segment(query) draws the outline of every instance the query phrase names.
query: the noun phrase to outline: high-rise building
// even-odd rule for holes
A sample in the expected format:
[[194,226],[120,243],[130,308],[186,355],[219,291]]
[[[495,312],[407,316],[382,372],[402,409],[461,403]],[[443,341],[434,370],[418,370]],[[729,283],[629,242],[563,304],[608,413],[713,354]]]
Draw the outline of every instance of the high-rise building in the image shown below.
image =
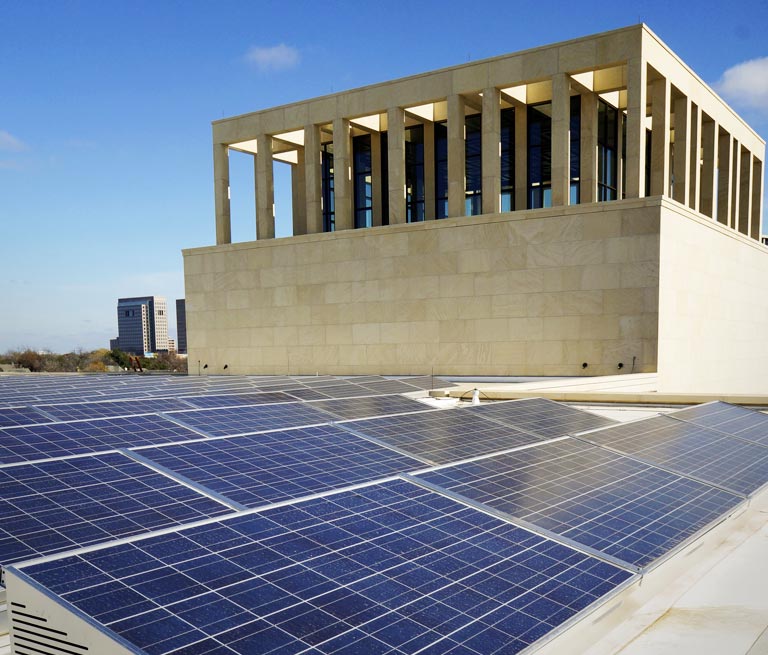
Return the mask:
[[185,299],[176,299],[176,312],[177,334],[177,352],[181,354],[187,353],[187,340],[186,317],[186,312]]
[[118,341],[120,349],[126,352],[139,355],[155,352],[168,350],[168,329],[167,308],[165,298],[154,296],[141,297],[120,298],[117,305],[118,327]]

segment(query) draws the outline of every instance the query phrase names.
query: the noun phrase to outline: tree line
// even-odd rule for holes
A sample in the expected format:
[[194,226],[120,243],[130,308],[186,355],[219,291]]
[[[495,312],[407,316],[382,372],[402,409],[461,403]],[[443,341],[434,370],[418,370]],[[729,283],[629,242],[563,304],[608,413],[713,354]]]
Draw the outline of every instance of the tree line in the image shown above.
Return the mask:
[[120,350],[98,349],[90,351],[83,349],[77,349],[68,353],[56,353],[28,348],[9,350],[0,356],[0,363],[11,364],[17,368],[26,368],[33,372],[80,372],[95,373],[112,371],[116,367],[132,371],[135,367],[132,358],[137,360],[143,370],[187,373],[187,360],[174,353],[166,352],[158,353],[154,358],[140,357],[136,358]]

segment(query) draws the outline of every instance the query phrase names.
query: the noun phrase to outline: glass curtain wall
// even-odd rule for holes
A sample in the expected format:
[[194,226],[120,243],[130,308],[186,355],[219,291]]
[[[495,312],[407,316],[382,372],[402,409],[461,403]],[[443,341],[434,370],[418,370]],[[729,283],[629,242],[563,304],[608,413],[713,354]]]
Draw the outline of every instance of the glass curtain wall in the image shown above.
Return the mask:
[[501,109],[500,136],[501,176],[501,212],[514,211],[515,152],[515,108]]
[[425,221],[424,169],[424,125],[414,125],[405,129],[405,157],[406,197],[406,213],[407,223]]
[[527,110],[528,160],[528,209],[551,207],[551,101],[534,105],[529,105]]
[[435,216],[437,219],[446,218],[448,215],[448,159],[447,126],[445,121],[434,123],[435,173]]
[[481,113],[465,117],[465,216],[478,215],[482,213],[482,151],[481,147],[482,133],[482,118]]
[[617,183],[618,177],[618,110],[600,99],[598,106],[598,158],[597,201],[608,201],[617,199],[618,189]]
[[353,172],[354,216],[355,228],[371,227],[373,220],[373,195],[372,172],[371,139],[371,134],[357,136],[352,138],[353,161]]
[[334,182],[333,143],[326,143],[322,145],[321,152],[322,184],[322,203],[323,231],[332,233],[335,229],[335,213]]
[[569,141],[570,145],[569,199],[569,205],[575,205],[580,203],[580,156],[581,124],[581,95],[575,95],[570,97],[570,137]]

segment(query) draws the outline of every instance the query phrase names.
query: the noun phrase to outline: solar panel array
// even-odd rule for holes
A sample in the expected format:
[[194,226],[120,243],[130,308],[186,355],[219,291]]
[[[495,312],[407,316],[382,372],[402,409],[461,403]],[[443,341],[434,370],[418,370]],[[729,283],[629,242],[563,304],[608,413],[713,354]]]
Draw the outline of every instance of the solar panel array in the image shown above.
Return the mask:
[[763,445],[768,447],[768,415],[760,412],[718,401],[677,411],[668,416],[727,434]]
[[[762,414],[728,406],[710,405],[674,413],[672,418],[619,425],[593,414],[538,398],[450,410],[435,410],[400,394],[446,384],[433,378],[333,377],[163,378],[62,376],[12,385],[0,376],[0,430],[0,560],[34,579],[147,654],[202,655],[269,653],[410,653],[468,655],[519,652],[632,579],[635,571],[654,565],[731,512],[768,479],[760,457],[768,448],[760,443]],[[32,556],[63,552],[39,563],[23,564]],[[628,442],[645,451],[619,453]],[[89,550],[66,555],[66,550],[86,545]],[[106,418],[125,410],[136,415]],[[688,449],[688,459],[670,455]]]

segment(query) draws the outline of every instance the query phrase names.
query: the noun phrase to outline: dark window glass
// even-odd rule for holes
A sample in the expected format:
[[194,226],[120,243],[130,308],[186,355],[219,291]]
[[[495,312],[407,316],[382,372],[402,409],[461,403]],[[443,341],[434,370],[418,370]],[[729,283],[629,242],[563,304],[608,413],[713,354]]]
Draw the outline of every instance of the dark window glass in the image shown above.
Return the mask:
[[381,191],[382,197],[381,201],[382,211],[382,225],[389,225],[389,196],[388,173],[388,136],[387,132],[382,132],[380,136],[381,164]]
[[607,201],[617,199],[618,172],[618,110],[601,100],[598,105],[598,142],[597,201]]
[[321,157],[322,175],[322,202],[323,230],[326,232],[331,232],[335,230],[335,212],[334,179],[333,148],[332,143],[327,143],[322,145]]
[[515,119],[514,108],[501,109],[500,135],[501,175],[501,211],[510,211],[514,209],[515,154]]
[[478,114],[465,117],[465,215],[469,216],[482,214],[482,168],[481,164],[482,152],[482,116]]
[[576,95],[570,97],[570,165],[569,188],[569,204],[574,205],[580,203],[580,147],[581,125],[581,95]]
[[652,133],[650,129],[646,129],[645,168],[645,195],[646,197],[650,196],[651,190],[651,167],[652,145]]
[[368,134],[354,137],[352,141],[353,157],[353,183],[355,228],[372,227],[373,200],[372,177],[371,136]]
[[626,116],[623,111],[619,113],[621,124],[621,129],[622,137],[621,142],[622,146],[621,151],[621,160],[622,198],[626,198]]
[[528,208],[551,207],[551,103],[543,103],[541,104],[528,106]]
[[405,160],[406,192],[406,214],[407,222],[419,222],[425,220],[424,171],[424,125],[416,125],[406,128],[405,134]]
[[435,171],[435,215],[437,219],[448,217],[448,188],[447,127],[445,121],[434,124]]

